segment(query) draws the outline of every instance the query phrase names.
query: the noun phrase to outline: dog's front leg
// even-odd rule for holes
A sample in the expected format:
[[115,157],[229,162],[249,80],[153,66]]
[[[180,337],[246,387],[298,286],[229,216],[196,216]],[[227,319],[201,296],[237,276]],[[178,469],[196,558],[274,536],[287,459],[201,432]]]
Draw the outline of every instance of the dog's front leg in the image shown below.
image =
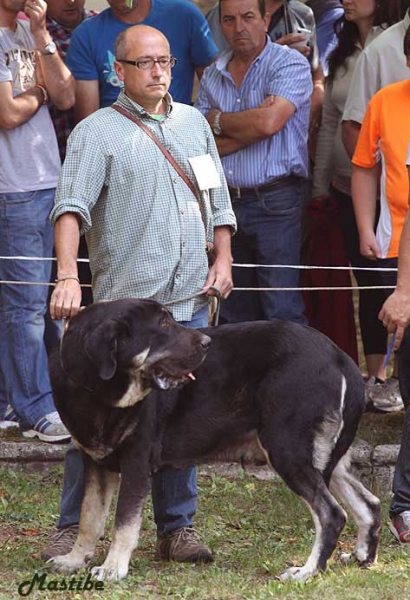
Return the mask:
[[104,534],[104,528],[113,494],[117,486],[119,475],[101,468],[88,457],[84,455],[84,467],[85,489],[81,512],[78,537],[72,549],[68,554],[56,556],[49,561],[53,569],[62,572],[70,573],[85,567],[93,555],[99,538]]
[[111,544],[109,552],[105,561],[101,566],[92,568],[91,573],[97,580],[120,580],[126,577],[132,552],[137,547],[142,519],[143,507],[151,486],[151,479],[148,469],[148,465],[142,469],[140,464],[134,464],[132,469],[121,470],[121,480]]

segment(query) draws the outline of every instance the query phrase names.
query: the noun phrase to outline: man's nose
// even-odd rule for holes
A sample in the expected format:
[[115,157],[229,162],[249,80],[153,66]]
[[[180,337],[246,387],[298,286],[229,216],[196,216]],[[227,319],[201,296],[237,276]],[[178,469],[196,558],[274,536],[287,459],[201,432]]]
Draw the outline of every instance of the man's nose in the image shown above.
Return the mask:
[[235,31],[238,32],[242,31],[243,29],[243,21],[241,16],[239,15],[235,17]]
[[153,66],[151,70],[157,76],[162,75],[163,71],[163,70],[160,65],[159,62],[155,61]]

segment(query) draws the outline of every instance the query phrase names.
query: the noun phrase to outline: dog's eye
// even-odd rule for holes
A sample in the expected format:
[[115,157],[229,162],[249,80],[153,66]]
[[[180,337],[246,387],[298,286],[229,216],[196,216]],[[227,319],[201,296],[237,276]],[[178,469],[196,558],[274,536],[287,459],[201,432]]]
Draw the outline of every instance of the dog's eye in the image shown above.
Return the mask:
[[160,326],[161,330],[166,331],[168,331],[170,326],[170,322],[168,317],[166,316],[164,316],[160,321]]

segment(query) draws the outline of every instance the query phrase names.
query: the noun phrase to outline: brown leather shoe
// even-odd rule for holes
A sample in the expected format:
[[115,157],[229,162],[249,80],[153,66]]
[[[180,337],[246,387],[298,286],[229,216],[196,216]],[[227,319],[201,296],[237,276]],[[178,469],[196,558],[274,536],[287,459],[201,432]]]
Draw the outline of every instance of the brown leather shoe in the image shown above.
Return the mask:
[[79,529],[78,523],[62,529],[56,529],[49,537],[47,545],[41,552],[40,556],[43,561],[47,561],[54,557],[54,556],[67,554],[71,551],[78,535]]
[[181,562],[204,563],[208,563],[213,562],[213,558],[211,550],[205,545],[200,542],[198,535],[192,527],[184,527],[172,531],[165,535],[157,539],[155,559],[160,560]]

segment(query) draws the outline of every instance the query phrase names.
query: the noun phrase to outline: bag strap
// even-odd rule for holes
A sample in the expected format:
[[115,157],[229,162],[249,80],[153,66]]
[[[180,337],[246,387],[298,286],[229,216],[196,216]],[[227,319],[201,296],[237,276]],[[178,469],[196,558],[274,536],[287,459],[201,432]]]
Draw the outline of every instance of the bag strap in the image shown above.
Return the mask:
[[[193,193],[198,201],[197,191],[193,183],[179,165],[174,158],[166,148],[149,128],[138,119],[136,118],[125,109],[118,105],[113,105],[110,106],[115,110],[131,120],[139,126],[152,140],[158,147],[173,167]],[[201,208],[201,210],[202,219],[203,217]]]

